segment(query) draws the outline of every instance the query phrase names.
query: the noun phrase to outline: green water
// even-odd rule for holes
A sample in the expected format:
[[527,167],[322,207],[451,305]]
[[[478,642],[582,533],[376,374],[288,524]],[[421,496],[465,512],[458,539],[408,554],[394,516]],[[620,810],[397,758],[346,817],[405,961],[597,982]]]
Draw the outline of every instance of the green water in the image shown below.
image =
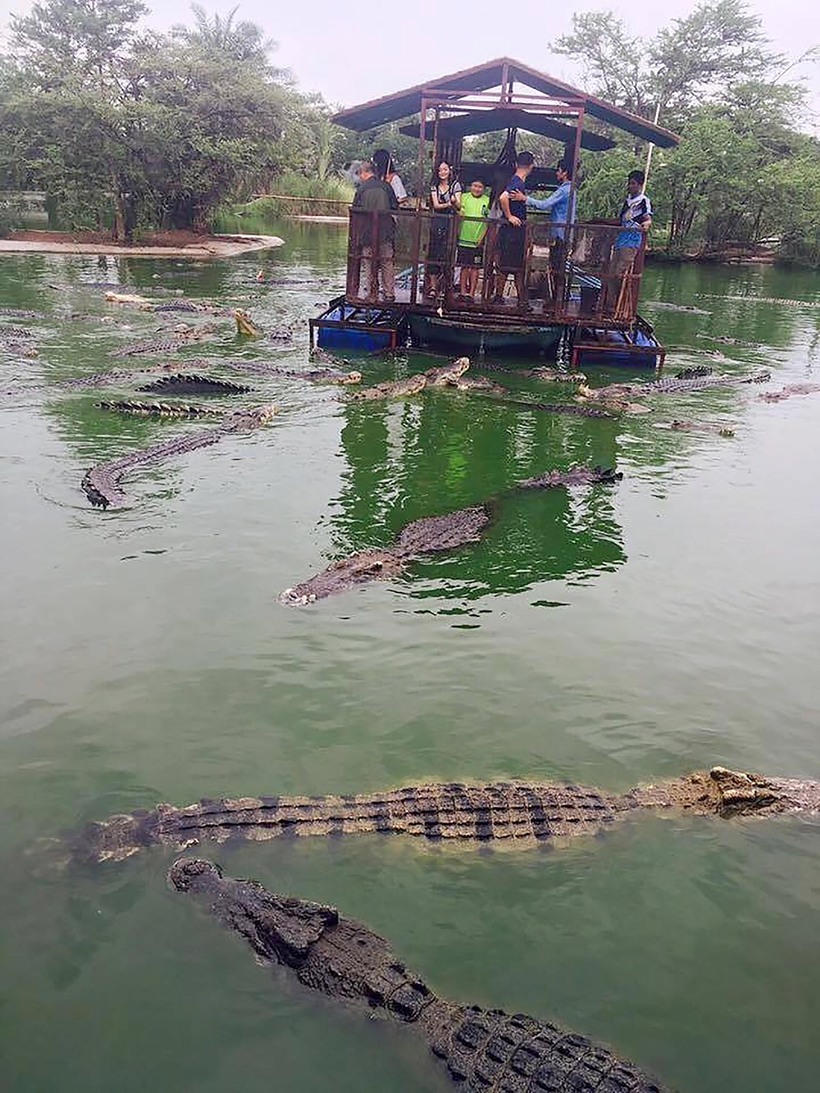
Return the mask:
[[[337,391],[285,380],[251,382],[282,408],[273,426],[127,477],[130,508],[104,513],[90,509],[78,485],[88,465],[200,425],[115,418],[96,408],[94,391],[40,391],[35,383],[123,366],[108,351],[153,331],[158,317],[106,306],[87,281],[115,281],[147,295],[167,288],[244,304],[267,326],[303,319],[342,284],[344,237],[336,227],[278,226],[288,244],[263,262],[271,273],[311,285],[257,286],[260,256],[208,264],[30,256],[0,260],[0,304],[44,309],[38,360],[0,363],[2,385],[20,388],[0,408],[3,545],[0,680],[0,1064],[3,1088],[20,1093],[139,1091],[419,1091],[449,1086],[411,1032],[343,1011],[255,964],[248,949],[164,885],[171,854],[157,848],[120,866],[59,869],[51,838],[113,812],[203,796],[363,791],[423,779],[560,778],[618,788],[716,763],[786,775],[820,777],[817,740],[820,556],[816,466],[820,395],[767,405],[746,387],[656,401],[654,414],[613,421],[538,415],[443,391],[400,403],[342,404]],[[480,850],[371,838],[279,842],[209,850],[228,872],[253,876],[274,889],[331,902],[389,937],[398,953],[444,996],[553,1018],[609,1044],[684,1093],[818,1089],[820,825],[809,818],[745,823],[647,817],[566,850]],[[771,366],[774,386],[817,378],[820,309],[759,302],[758,297],[817,300],[816,276],[753,269],[660,268],[647,272],[644,297],[706,308],[708,316],[645,307],[670,348],[669,371],[708,360],[705,333],[760,343],[760,348],[723,347],[726,369]],[[617,488],[505,498],[483,543],[413,567],[407,576],[300,610],[280,607],[277,594],[347,552],[388,541],[405,522],[500,494],[517,479],[575,462],[616,463],[626,476]],[[663,431],[656,423],[689,416],[735,429],[735,437]],[[307,364],[303,327],[292,347],[272,350],[285,367]],[[373,379],[414,368],[427,359],[365,365]],[[60,318],[74,308],[126,324]],[[204,352],[239,352],[229,332]]]

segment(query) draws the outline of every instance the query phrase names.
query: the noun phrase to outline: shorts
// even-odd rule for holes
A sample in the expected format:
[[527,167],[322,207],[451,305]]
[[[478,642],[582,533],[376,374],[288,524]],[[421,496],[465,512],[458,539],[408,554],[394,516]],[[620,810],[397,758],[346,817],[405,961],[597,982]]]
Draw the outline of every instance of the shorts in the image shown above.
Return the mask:
[[524,226],[517,228],[511,225],[501,227],[499,234],[499,252],[498,267],[501,272],[518,272],[523,268],[526,243],[526,232]]
[[480,267],[483,263],[483,245],[471,246],[459,244],[457,250],[457,264],[463,267]]

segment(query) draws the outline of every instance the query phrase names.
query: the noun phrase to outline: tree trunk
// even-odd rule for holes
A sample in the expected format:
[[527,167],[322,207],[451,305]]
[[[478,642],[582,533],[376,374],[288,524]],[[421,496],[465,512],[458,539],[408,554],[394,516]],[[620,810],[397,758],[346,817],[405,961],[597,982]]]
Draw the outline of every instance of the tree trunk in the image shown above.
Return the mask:
[[112,236],[115,241],[126,241],[126,220],[125,209],[121,190],[120,181],[115,171],[111,168],[110,173],[114,202],[114,220]]

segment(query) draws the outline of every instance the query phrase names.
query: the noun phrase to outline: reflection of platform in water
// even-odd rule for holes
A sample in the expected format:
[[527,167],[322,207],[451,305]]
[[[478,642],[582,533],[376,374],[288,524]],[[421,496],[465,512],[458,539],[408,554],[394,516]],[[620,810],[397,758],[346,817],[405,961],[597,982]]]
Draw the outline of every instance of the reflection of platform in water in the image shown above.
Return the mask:
[[329,519],[336,557],[392,543],[401,528],[418,517],[442,514],[480,502],[491,501],[495,521],[481,541],[450,554],[413,562],[405,589],[416,598],[475,600],[487,595],[519,593],[540,582],[554,580],[586,580],[624,563],[623,534],[615,515],[613,487],[601,486],[541,491],[515,491],[514,483],[552,468],[583,464],[614,465],[619,422],[525,413],[451,391],[433,391],[409,403],[347,403],[341,441],[348,468]]

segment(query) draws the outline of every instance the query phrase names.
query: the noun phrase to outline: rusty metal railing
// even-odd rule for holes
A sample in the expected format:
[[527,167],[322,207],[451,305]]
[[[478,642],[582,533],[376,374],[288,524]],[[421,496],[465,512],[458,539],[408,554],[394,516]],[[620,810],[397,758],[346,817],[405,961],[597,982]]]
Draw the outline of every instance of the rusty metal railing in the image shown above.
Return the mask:
[[[381,303],[476,317],[485,316],[539,322],[627,327],[636,321],[645,249],[645,236],[641,235],[639,247],[625,246],[626,230],[617,222],[554,223],[541,216],[530,216],[520,228],[501,220],[481,220],[419,209],[384,213],[350,209],[346,296],[349,303],[365,306]],[[480,224],[486,229],[479,247],[470,249],[459,238],[462,225]],[[466,266],[478,272],[465,282],[461,272]]]

